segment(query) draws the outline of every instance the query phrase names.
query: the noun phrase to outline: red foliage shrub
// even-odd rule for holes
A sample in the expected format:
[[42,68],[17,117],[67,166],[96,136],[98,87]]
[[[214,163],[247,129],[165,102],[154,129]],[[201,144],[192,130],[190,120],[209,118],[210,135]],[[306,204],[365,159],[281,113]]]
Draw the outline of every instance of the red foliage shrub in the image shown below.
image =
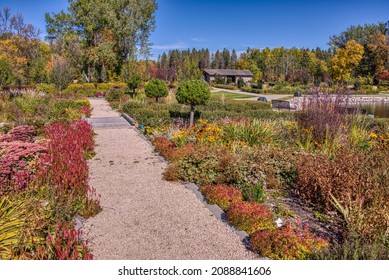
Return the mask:
[[46,153],[46,148],[38,144],[34,143],[7,142],[5,143],[0,143],[0,195],[7,191],[12,191],[26,188],[29,183],[35,178],[38,167],[38,160],[41,154]]
[[380,80],[384,80],[389,81],[389,71],[387,71],[380,73],[378,76],[378,77]]
[[200,187],[200,190],[204,195],[209,203],[213,204],[217,204],[218,206],[224,210],[225,210],[229,207],[231,203],[237,202],[243,200],[243,196],[240,190],[232,186],[220,185],[214,185],[212,186],[204,186]]
[[72,125],[68,125],[61,123],[56,123],[46,127],[45,131],[48,139],[50,139],[48,146],[48,154],[42,158],[42,162],[41,179],[50,185],[56,187],[60,191],[79,191],[86,192],[88,188],[88,166],[85,158],[88,152],[93,151],[93,132],[91,126],[85,120],[75,121]]
[[70,226],[66,223],[58,222],[57,226],[53,235],[48,235],[46,242],[48,247],[53,249],[54,253],[53,258],[57,260],[93,260],[93,255],[89,251],[86,244],[81,241],[82,234],[81,230],[75,230],[74,226]]
[[328,246],[328,242],[324,239],[316,237],[314,234],[310,233],[308,227],[299,230],[294,228],[289,224],[288,224],[283,227],[278,229],[266,229],[255,232],[250,238],[250,243],[253,249],[261,255],[268,257],[272,259],[295,260],[307,259],[314,254],[322,250]]
[[173,151],[176,147],[175,143],[174,143],[163,137],[156,137],[152,142],[155,147],[156,151],[160,153],[164,158],[169,159],[169,157]]
[[275,222],[273,221],[272,214],[269,209],[262,205],[257,203],[241,201],[239,202],[232,203],[226,212],[228,221],[234,225],[240,230],[246,231],[249,235],[259,230],[264,229],[268,229],[275,228]]
[[187,144],[183,146],[177,147],[176,144],[163,137],[158,137],[153,140],[153,143],[155,147],[155,148],[164,158],[170,161],[176,161],[184,157],[188,154],[193,152],[194,150],[193,146],[191,144]]
[[32,143],[36,134],[35,128],[31,126],[25,125],[21,125],[23,126],[18,126],[12,129],[6,134],[0,137],[0,142],[13,142],[18,141],[28,143]]
[[90,117],[91,115],[91,108],[87,106],[82,106],[80,110],[80,112],[86,116],[86,117]]

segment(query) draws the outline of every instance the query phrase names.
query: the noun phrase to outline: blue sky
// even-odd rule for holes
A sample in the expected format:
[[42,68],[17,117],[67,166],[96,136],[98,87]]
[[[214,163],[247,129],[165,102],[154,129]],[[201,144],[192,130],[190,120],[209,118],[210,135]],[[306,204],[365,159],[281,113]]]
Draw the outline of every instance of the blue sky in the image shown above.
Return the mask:
[[[231,1],[225,0],[157,0],[159,8],[156,13],[156,28],[150,39],[153,44],[152,52],[155,58],[164,51],[175,48],[181,49],[194,48],[208,48],[212,51],[225,48],[243,51],[250,47],[254,48],[275,47],[302,47],[313,48],[317,47],[326,48],[331,35],[338,34],[351,25],[370,23],[385,22],[389,20],[389,1],[370,0],[366,1],[338,1],[334,0],[320,1],[313,0],[309,1],[300,0],[292,1],[248,0]],[[23,14],[27,23],[32,23],[44,31],[45,27],[44,16],[45,12],[57,12],[68,7],[68,0],[0,0],[0,7],[10,7],[13,12],[19,12]]]

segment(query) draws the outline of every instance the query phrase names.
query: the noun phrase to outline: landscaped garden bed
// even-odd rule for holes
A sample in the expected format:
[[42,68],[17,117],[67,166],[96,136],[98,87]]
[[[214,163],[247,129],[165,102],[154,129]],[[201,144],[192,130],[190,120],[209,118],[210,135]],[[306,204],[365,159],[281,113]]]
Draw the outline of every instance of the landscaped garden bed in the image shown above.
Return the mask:
[[[388,251],[386,234],[388,217],[386,211],[388,206],[387,171],[389,134],[387,121],[371,119],[358,115],[347,115],[335,106],[334,101],[312,102],[302,112],[281,114],[270,110],[266,104],[245,102],[223,102],[214,100],[205,105],[196,107],[201,117],[192,128],[184,122],[179,127],[170,113],[175,110],[185,114],[189,108],[176,104],[140,104],[132,101],[122,104],[122,109],[145,127],[143,131],[155,146],[156,150],[170,162],[165,174],[165,179],[197,183],[209,203],[216,203],[227,212],[228,221],[239,229],[246,230],[249,235],[252,248],[262,255],[275,259],[388,259]],[[142,114],[145,109],[149,114]]]
[[94,257],[89,250],[88,245],[79,228],[75,228],[75,217],[82,217],[86,218],[94,215],[100,210],[99,199],[93,187],[88,184],[89,176],[87,158],[93,157],[94,137],[91,126],[84,120],[79,120],[84,115],[89,115],[91,110],[89,102],[76,96],[68,96],[66,99],[58,95],[32,93],[24,93],[15,98],[8,96],[3,96],[1,119],[5,124],[0,135],[0,259],[90,259]]

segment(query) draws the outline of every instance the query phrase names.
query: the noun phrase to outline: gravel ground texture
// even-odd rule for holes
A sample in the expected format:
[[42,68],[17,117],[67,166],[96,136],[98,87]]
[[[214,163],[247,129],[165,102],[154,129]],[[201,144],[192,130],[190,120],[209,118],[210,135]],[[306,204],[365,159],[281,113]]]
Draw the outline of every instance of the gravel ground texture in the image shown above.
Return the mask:
[[[228,259],[251,260],[260,258],[255,254],[248,250],[229,226],[214,217],[208,208],[189,190],[183,184],[164,181],[162,175],[166,167],[166,163],[160,160],[148,143],[142,139],[132,127],[124,126],[111,128],[107,127],[100,128],[96,127],[96,156],[89,161],[90,175],[90,184],[96,188],[101,197],[102,212],[84,222],[84,230],[95,259],[113,260],[118,259],[147,260],[158,259],[163,260]],[[120,116],[117,112],[113,111],[105,100],[91,98],[93,113],[91,118],[116,117]]]

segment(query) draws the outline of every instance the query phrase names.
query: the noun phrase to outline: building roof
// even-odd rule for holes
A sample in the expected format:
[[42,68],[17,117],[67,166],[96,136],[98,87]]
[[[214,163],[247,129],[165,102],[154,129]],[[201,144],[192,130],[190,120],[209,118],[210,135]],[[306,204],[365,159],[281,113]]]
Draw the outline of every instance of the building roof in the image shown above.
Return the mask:
[[226,69],[203,69],[204,72],[211,76],[217,75],[224,76],[241,76],[252,77],[253,75],[251,71],[249,70],[244,70]]

